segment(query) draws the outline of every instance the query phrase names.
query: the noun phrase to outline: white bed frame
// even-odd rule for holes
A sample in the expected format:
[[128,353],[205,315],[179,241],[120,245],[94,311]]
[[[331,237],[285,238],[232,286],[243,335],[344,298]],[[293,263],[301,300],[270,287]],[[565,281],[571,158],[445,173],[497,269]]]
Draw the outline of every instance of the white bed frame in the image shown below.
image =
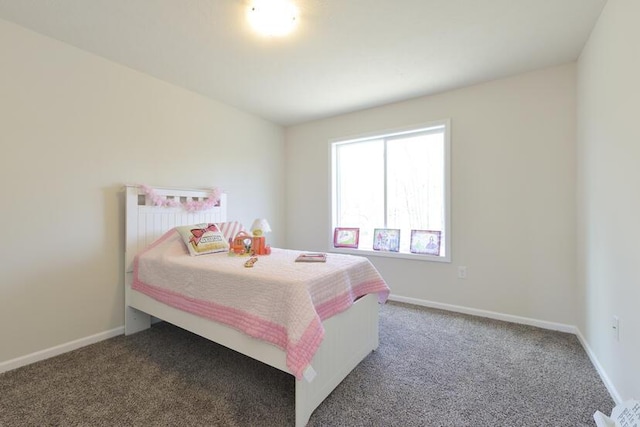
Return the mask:
[[[145,193],[136,186],[126,186],[125,313],[125,334],[129,335],[150,328],[152,316],[180,327],[281,370],[290,373],[286,366],[284,351],[273,345],[253,338],[228,326],[173,308],[130,288],[133,278],[133,260],[136,254],[167,231],[175,226],[207,222],[223,222],[227,220],[227,196],[223,193],[219,206],[208,210],[188,213],[181,207],[154,207]],[[335,388],[369,353],[378,347],[378,308],[377,295],[369,295],[360,299],[348,310],[324,321],[325,337],[311,364],[312,368],[306,370],[304,379],[295,381],[295,427],[306,426],[312,413]],[[209,193],[204,190],[153,188],[155,194],[183,201],[196,200],[203,201]]]

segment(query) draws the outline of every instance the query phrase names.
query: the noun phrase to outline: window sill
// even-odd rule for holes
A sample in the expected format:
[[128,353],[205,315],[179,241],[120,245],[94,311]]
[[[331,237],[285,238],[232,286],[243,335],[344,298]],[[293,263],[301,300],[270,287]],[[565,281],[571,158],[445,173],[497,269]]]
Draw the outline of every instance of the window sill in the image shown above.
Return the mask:
[[371,256],[389,258],[409,259],[410,260],[418,261],[439,262],[450,263],[451,261],[450,257],[446,256],[443,257],[439,256],[420,254],[406,253],[400,252],[378,251],[361,249],[337,248],[332,247],[329,252],[355,255],[360,256]]

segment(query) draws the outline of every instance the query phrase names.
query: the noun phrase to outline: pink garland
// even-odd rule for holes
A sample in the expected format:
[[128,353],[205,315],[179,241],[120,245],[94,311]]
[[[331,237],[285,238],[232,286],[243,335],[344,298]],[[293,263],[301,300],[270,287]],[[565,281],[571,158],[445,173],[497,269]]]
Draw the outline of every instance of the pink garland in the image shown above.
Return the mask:
[[212,188],[209,197],[204,201],[188,201],[183,203],[176,199],[167,199],[166,197],[159,195],[151,188],[145,185],[139,185],[140,190],[144,193],[154,206],[173,207],[178,207],[180,206],[188,212],[207,210],[217,206],[220,200],[221,190],[217,187]]

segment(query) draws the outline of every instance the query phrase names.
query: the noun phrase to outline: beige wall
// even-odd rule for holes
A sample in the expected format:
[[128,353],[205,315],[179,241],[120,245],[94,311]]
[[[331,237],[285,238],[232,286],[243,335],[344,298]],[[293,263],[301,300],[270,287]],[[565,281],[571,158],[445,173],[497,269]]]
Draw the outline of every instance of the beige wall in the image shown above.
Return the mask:
[[284,135],[281,127],[234,109],[0,20],[0,177],[1,221],[5,228],[0,239],[0,363],[70,341],[116,328],[123,324],[123,200],[119,193],[123,183],[142,183],[151,185],[209,187],[218,185],[229,194],[230,217],[247,223],[257,216],[268,217],[275,232],[268,237],[277,245],[284,243]]
[[[372,257],[372,261],[388,281],[393,293],[401,296],[571,325],[577,322],[576,300],[575,225],[575,63],[502,80],[292,127],[286,130],[287,182],[287,242],[290,247],[320,250],[328,250],[330,222],[329,218],[328,139],[450,118],[452,135],[452,264]],[[468,266],[468,279],[458,280],[456,267],[460,265]]]
[[[640,131],[634,127],[640,70],[636,44],[640,33],[632,18],[639,16],[640,3],[630,0],[609,0],[577,66],[572,64],[292,127],[286,131],[268,122],[0,20],[0,218],[6,227],[0,242],[0,363],[77,339],[123,325],[122,264],[123,203],[119,192],[123,182],[173,186],[220,186],[230,194],[230,216],[246,223],[259,215],[270,219],[274,233],[269,237],[274,245],[313,250],[329,250],[328,139],[450,118],[452,122],[452,264],[371,257],[396,295],[578,326],[617,398],[640,397],[639,273],[635,268],[640,229],[637,224],[640,145]],[[611,316],[621,319],[620,342],[611,332]],[[457,265],[468,266],[468,280],[456,279]]]
[[[640,129],[638,122],[640,91],[640,28],[637,21],[640,14],[640,2],[633,0],[609,0],[579,60],[578,87],[578,235],[579,239],[578,280],[583,290],[582,299],[583,311],[579,327],[617,392],[615,397],[623,399],[640,398],[640,273],[638,269],[640,258],[639,244],[640,240]],[[620,318],[620,341],[616,340],[611,326],[613,315]]]

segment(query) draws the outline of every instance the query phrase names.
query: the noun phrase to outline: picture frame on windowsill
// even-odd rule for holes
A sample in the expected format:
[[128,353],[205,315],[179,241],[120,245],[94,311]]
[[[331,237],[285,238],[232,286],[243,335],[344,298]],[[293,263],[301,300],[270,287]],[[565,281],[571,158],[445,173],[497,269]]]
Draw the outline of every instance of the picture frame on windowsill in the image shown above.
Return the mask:
[[373,235],[373,250],[378,251],[399,252],[400,244],[400,229],[396,229],[376,228]]
[[441,238],[441,231],[431,230],[411,230],[410,253],[431,255],[440,256]]
[[335,248],[350,248],[357,249],[359,245],[359,228],[337,227],[334,229],[333,244]]

